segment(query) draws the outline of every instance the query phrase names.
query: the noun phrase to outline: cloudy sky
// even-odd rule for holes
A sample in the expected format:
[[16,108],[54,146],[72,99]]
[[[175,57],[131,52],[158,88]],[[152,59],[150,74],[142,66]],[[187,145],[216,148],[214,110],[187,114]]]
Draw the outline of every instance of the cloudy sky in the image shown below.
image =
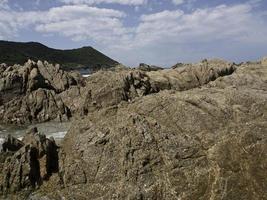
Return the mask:
[[0,0],[0,39],[16,41],[37,41],[54,48],[67,49],[85,46],[92,46],[113,58],[127,65],[134,66],[142,62],[164,66],[169,66],[179,62],[194,62],[206,58],[220,58],[237,61],[255,60],[267,54],[267,0],[262,0]]

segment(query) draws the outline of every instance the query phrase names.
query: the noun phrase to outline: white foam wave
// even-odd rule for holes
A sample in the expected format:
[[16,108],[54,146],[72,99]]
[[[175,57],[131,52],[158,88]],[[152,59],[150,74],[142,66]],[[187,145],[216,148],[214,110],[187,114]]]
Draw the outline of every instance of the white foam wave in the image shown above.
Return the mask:
[[85,77],[90,77],[92,75],[90,74],[85,74],[81,76]]
[[[67,132],[68,131],[60,131],[62,132],[57,132],[46,134],[47,138],[52,137],[56,140],[62,140],[65,136]],[[0,136],[0,150],[2,149],[2,145],[4,142],[5,140],[6,139]],[[21,140],[24,138],[22,137],[18,137],[19,140]]]
[[49,138],[50,137],[52,137],[56,140],[63,139],[65,136],[67,132],[68,131],[61,131],[63,132],[58,132],[52,133],[45,135]]

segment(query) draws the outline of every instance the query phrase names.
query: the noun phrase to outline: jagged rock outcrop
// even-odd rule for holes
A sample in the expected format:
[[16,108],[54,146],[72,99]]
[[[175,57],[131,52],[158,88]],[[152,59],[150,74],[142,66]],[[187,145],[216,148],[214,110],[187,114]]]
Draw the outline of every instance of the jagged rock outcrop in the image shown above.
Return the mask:
[[216,79],[230,74],[234,72],[237,66],[235,64],[222,61],[214,60],[209,61],[205,60],[200,63],[194,64],[187,64],[183,67],[173,69],[157,70],[143,70],[122,68],[108,71],[101,71],[94,74],[89,78],[85,80],[76,73],[61,71],[58,65],[54,66],[48,63],[39,61],[35,63],[32,61],[27,62],[24,67],[18,66],[7,67],[0,75],[0,92],[4,98],[0,98],[0,118],[3,122],[20,124],[46,121],[53,120],[64,120],[68,119],[72,116],[77,116],[86,115],[94,111],[110,106],[117,105],[121,102],[127,102],[146,95],[159,92],[163,90],[173,90],[180,91],[187,90],[204,85]]
[[235,71],[238,66],[233,63],[228,62],[219,60],[203,60],[202,62],[195,64],[185,64],[181,65],[177,68],[154,72],[150,72],[148,75],[151,80],[151,84],[156,90],[171,89],[180,91],[187,90],[194,88],[199,87],[217,79],[217,78],[229,75]]
[[[42,170],[35,176],[33,185],[40,185],[39,189],[27,199],[156,199],[204,200],[209,199],[233,200],[238,199],[253,199],[258,200],[267,199],[266,193],[267,187],[267,174],[266,170],[267,162],[267,66],[262,62],[236,64],[216,60],[212,61],[205,60],[200,63],[165,70],[145,72],[138,70],[123,70],[98,72],[86,80],[84,87],[73,87],[61,93],[80,95],[78,99],[73,102],[69,98],[66,104],[80,109],[83,115],[75,121],[64,139],[59,155],[57,168],[58,172],[52,175],[47,182],[40,184],[39,180],[43,175]],[[16,156],[5,155],[11,152],[0,153],[0,162],[6,156],[10,158],[0,165],[4,169],[8,166],[14,166],[21,161],[22,155],[18,162],[13,162]],[[17,191],[17,181],[11,186]],[[40,152],[45,149],[37,145]],[[37,157],[41,167],[41,161],[42,157]],[[22,177],[22,185],[27,185]],[[17,152],[23,151],[25,145]],[[9,173],[2,170],[4,175]],[[16,174],[17,170],[10,170]],[[26,169],[25,173],[30,174]]]
[[[55,142],[53,138],[48,139],[46,136],[38,132],[37,128],[33,128],[26,133],[22,141],[18,142],[17,139],[13,138],[10,135],[2,146],[8,144],[7,148],[3,148],[3,152],[0,153],[0,170],[0,195],[4,196],[17,193],[23,191],[27,191],[26,194],[36,188],[40,187],[43,181],[48,180],[50,176],[54,173],[58,171],[58,147]],[[16,141],[16,145],[14,142],[11,141]],[[15,145],[17,148],[14,148]],[[12,195],[9,197],[12,198]]]
[[[63,141],[59,167],[61,186],[52,181],[47,185],[42,185],[39,191],[31,196],[37,198],[58,199],[62,198],[69,199],[177,199],[185,200],[214,199],[232,200],[237,199],[253,199],[257,200],[266,199],[267,181],[267,134],[267,66],[257,63],[244,63],[231,72],[223,70],[225,76],[219,76],[215,79],[209,79],[210,73],[219,74],[217,70],[204,67],[192,74],[186,75],[188,82],[188,89],[179,91],[171,90],[166,90],[140,97],[128,103],[122,101],[118,104],[105,107],[94,111],[89,115],[74,122],[72,127]],[[201,79],[194,87],[195,74],[202,74]]]
[[145,71],[157,71],[165,69],[164,68],[153,65],[148,65],[144,63],[140,63],[138,67],[137,68],[138,70]]
[[0,116],[2,116],[2,121],[7,123],[20,124],[25,124],[35,122],[43,122],[51,120],[66,121],[71,115],[69,109],[64,103],[61,97],[52,90],[42,89],[38,89],[30,93],[28,93],[24,96],[15,98],[2,106],[2,112],[0,112]]
[[87,84],[82,93],[84,94],[81,101],[81,108],[83,115],[105,107],[117,105],[123,101],[130,101],[138,97],[144,96],[164,90],[173,90],[180,91],[187,90],[204,85],[221,77],[232,74],[236,69],[237,65],[222,61],[213,60],[209,61],[205,60],[200,63],[194,64],[187,64],[183,67],[172,69],[168,69],[157,71],[151,71],[147,72],[138,70],[123,70],[114,72],[110,71],[104,72],[99,72],[94,74],[87,80]]
[[17,151],[24,145],[23,142],[22,142],[18,139],[13,137],[9,134],[6,138],[3,144],[2,143],[2,148],[1,148],[4,152],[11,151]]
[[0,120],[5,123],[9,123],[22,124],[36,122],[42,122],[55,119],[61,120],[68,119],[71,115],[70,110],[64,103],[65,96],[60,94],[72,87],[79,87],[82,83],[82,78],[78,73],[72,72],[66,72],[60,69],[59,65],[54,66],[46,62],[39,61],[36,63],[30,60],[23,66],[16,65],[8,67],[4,65],[0,75]]

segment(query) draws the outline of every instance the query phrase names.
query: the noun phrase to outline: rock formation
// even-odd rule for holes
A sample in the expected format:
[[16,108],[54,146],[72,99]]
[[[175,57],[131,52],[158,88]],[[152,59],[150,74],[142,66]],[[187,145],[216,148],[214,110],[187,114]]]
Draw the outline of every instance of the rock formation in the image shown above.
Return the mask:
[[221,77],[229,75],[233,73],[237,66],[232,63],[221,61],[212,60],[210,61],[205,61],[195,64],[189,64],[179,68],[145,72],[141,70],[124,70],[112,72],[113,71],[98,72],[92,75],[87,81],[86,86],[83,91],[84,96],[81,101],[81,108],[85,114],[105,107],[117,105],[121,102],[126,101],[130,101],[138,97],[146,96],[146,95],[159,92],[163,90],[171,90],[180,91],[187,90],[204,85]]
[[[28,171],[24,171],[29,175],[19,178],[20,184],[29,186],[38,185],[38,191],[28,195],[28,199],[166,199],[196,200],[217,199],[227,200],[244,199],[253,199],[258,200],[267,199],[267,134],[267,66],[264,61],[236,64],[218,60],[204,60],[200,63],[181,65],[170,69],[155,71],[130,70],[124,69],[116,71],[101,71],[84,80],[83,87],[71,87],[60,94],[79,95],[78,99],[66,99],[64,105],[80,110],[80,117],[73,121],[73,125],[62,142],[57,165],[47,180],[42,182],[45,173],[37,173],[34,179],[34,184],[30,185],[23,177],[30,177]],[[16,157],[17,153],[11,156],[6,152],[0,155],[0,161],[6,155],[9,159],[0,165],[4,169],[8,168],[12,172],[10,177],[22,177],[16,175],[17,171],[7,167],[16,166],[14,159],[19,159],[17,163],[21,163],[23,156]],[[26,187],[18,189],[17,182],[10,184],[13,189],[7,191],[4,181],[2,191],[13,192],[22,192]],[[38,152],[46,152],[43,147],[33,142]],[[8,171],[1,172],[6,178],[0,178],[0,180],[18,180],[7,178]],[[40,154],[36,153],[34,159],[42,165]],[[25,145],[18,151],[26,152]],[[30,139],[25,139],[21,142],[29,143]]]
[[2,65],[1,69],[0,78],[0,118],[1,122],[8,123],[22,124],[36,122],[42,122],[54,119],[62,120],[67,119],[71,116],[71,114],[68,107],[64,105],[63,98],[60,94],[65,91],[74,86],[81,85],[82,78],[78,73],[70,72],[65,72],[61,70],[59,65],[54,66],[46,62],[39,61],[36,63],[30,60],[23,66],[16,65],[7,67],[8,66]]
[[12,67],[3,66],[3,71],[0,75],[0,93],[2,97],[0,100],[0,121],[7,123],[13,123],[20,124],[49,121],[50,120],[57,120],[59,121],[66,120],[73,116],[77,116],[86,115],[91,112],[106,107],[118,104],[123,101],[127,102],[139,97],[165,90],[174,90],[181,91],[186,90],[203,85],[220,77],[233,73],[236,67],[234,64],[222,61],[205,61],[195,64],[188,64],[175,69],[157,70],[129,69],[121,66],[111,70],[100,71],[94,74],[89,79],[83,79],[78,73],[66,72],[62,71],[58,65],[54,66],[48,63],[39,61],[36,64],[32,61],[27,62],[24,66],[10,66]]
[[137,68],[138,70],[147,71],[157,71],[165,69],[164,68],[153,65],[148,65],[144,63],[140,63],[138,67]]
[[265,57],[261,60],[261,64],[265,66],[267,66],[267,57]]
[[[58,195],[66,198],[95,199],[181,199],[185,200],[204,199],[266,199],[267,181],[266,167],[267,163],[267,122],[267,70],[266,66],[255,64],[244,64],[234,69],[230,66],[222,70],[226,76],[220,77],[216,67],[212,70],[215,76],[201,67],[193,72],[183,73],[187,80],[188,86],[181,91],[167,90],[145,96],[129,103],[123,103],[95,111],[82,120],[76,121],[64,140],[60,168],[64,187],[57,194],[51,195],[51,198]],[[193,84],[197,74],[202,74],[198,84]]]
[[18,139],[13,137],[9,134],[6,138],[3,144],[2,143],[2,148],[0,148],[4,151],[2,152],[13,151],[17,151],[24,145],[23,142],[22,142]]
[[[53,173],[58,172],[58,147],[55,142],[53,138],[48,139],[46,136],[38,132],[36,128],[33,128],[26,133],[22,141],[17,142],[17,139],[13,138],[9,135],[2,147],[7,146],[7,148],[3,148],[3,152],[1,153],[0,174],[0,194],[3,196],[21,191],[22,190],[26,190],[30,191],[33,189],[37,188],[41,185],[43,181],[48,180]],[[14,148],[15,145],[18,148]]]

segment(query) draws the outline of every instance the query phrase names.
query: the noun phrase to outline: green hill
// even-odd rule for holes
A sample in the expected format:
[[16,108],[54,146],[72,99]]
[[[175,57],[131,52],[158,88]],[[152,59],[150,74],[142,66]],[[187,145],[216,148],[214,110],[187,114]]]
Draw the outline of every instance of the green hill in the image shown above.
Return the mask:
[[60,64],[63,68],[67,70],[76,69],[86,68],[94,70],[101,68],[107,68],[115,66],[118,63],[95,49],[91,47],[84,47],[76,49],[66,50],[62,50],[50,48],[40,43],[35,42],[31,42],[25,43],[20,42],[0,41],[0,63],[5,63],[9,65],[18,64],[23,64],[29,59],[36,60],[34,61],[40,60],[44,61],[45,60],[51,63],[56,63]]

